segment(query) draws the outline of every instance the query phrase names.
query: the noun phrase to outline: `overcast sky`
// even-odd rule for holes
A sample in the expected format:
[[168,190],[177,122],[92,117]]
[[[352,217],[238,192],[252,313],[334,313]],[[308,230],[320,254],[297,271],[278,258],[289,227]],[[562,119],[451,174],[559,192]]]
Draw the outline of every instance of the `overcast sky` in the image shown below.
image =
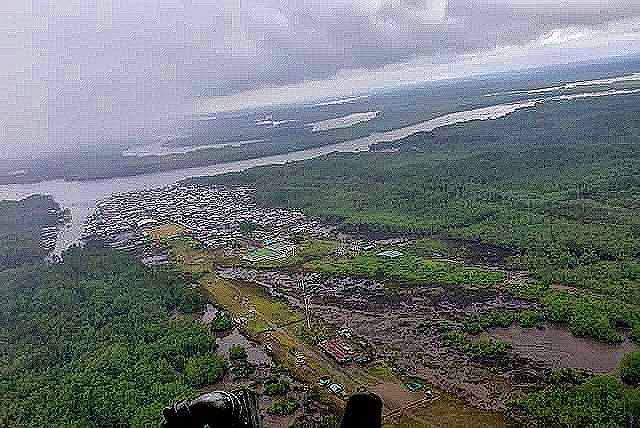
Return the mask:
[[139,136],[171,132],[171,120],[194,110],[213,111],[331,96],[347,95],[373,88],[465,75],[597,58],[640,52],[640,0],[629,0],[1,0],[0,9],[0,138],[0,156],[10,150],[53,149],[62,144],[92,143],[107,137]]

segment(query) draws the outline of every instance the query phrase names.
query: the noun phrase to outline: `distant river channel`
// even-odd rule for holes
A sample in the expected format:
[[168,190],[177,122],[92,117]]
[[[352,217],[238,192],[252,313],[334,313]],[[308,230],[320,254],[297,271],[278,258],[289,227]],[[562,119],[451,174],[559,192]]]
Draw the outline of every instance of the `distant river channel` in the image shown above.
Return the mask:
[[[29,184],[0,185],[0,200],[19,200],[35,194],[51,195],[62,208],[70,208],[73,217],[70,225],[59,232],[57,245],[52,254],[59,254],[71,245],[78,242],[86,220],[95,208],[97,202],[116,193],[124,193],[168,186],[182,180],[193,177],[212,176],[241,171],[255,167],[282,164],[314,158],[334,152],[353,152],[366,151],[372,144],[396,141],[420,132],[429,132],[437,128],[454,124],[482,120],[495,120],[509,115],[521,109],[532,108],[546,100],[540,99],[532,99],[518,102],[502,104],[447,114],[407,127],[372,134],[366,137],[339,143],[296,152],[241,161],[217,164],[205,167],[190,168],[128,177],[86,181],[73,181],[55,180]],[[609,93],[597,93],[592,95],[604,96],[617,95]]]

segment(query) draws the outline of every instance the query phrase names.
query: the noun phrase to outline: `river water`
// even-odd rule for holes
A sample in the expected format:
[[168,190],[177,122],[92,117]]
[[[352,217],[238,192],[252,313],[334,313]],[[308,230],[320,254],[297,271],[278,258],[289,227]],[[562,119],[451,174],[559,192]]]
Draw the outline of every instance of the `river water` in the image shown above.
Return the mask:
[[97,202],[116,193],[124,193],[168,186],[186,178],[204,176],[211,176],[240,171],[259,166],[283,164],[289,162],[309,159],[333,152],[367,150],[348,143],[338,144],[285,154],[235,162],[218,164],[205,167],[190,168],[157,173],[108,179],[85,181],[75,181],[53,180],[30,184],[0,185],[0,200],[19,200],[35,194],[42,194],[51,195],[61,207],[70,209],[72,214],[72,222],[59,231],[57,244],[52,254],[59,254],[71,245],[77,242],[82,232],[85,222],[94,209]]
[[[253,167],[282,164],[314,158],[334,152],[353,152],[366,151],[372,144],[396,141],[420,132],[428,132],[444,126],[480,120],[495,120],[509,115],[521,109],[532,108],[545,101],[544,99],[532,99],[519,102],[502,104],[448,114],[410,126],[370,135],[366,137],[344,142],[296,152],[241,161],[217,164],[205,167],[190,168],[128,177],[86,181],[75,181],[53,180],[30,184],[0,185],[0,200],[19,200],[35,194],[51,195],[62,207],[71,209],[73,218],[71,223],[59,232],[57,245],[52,254],[59,254],[79,239],[86,219],[92,212],[97,202],[114,194],[164,187],[191,177],[220,175],[226,173],[242,171]],[[596,96],[619,95],[615,93],[593,93]]]

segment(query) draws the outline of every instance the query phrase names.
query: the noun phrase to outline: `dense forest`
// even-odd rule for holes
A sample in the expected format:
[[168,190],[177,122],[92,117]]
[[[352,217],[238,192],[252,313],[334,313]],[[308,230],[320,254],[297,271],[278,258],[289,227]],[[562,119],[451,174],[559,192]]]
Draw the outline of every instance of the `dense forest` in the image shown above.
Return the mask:
[[226,362],[214,353],[215,340],[196,319],[203,306],[200,295],[185,286],[180,274],[170,269],[147,269],[128,256],[101,248],[72,248],[66,252],[63,263],[52,265],[29,265],[0,272],[0,346],[2,357],[0,364],[0,426],[64,426],[69,427],[158,426],[162,407],[177,399],[194,395],[195,388],[218,381],[226,371]]
[[46,256],[46,252],[41,245],[41,229],[45,226],[54,226],[58,223],[57,214],[59,206],[50,196],[35,195],[20,201],[0,201],[0,270],[35,261]]
[[[517,314],[522,325],[534,326],[543,321],[565,325],[575,336],[586,336],[610,343],[622,342],[627,336],[640,341],[640,114],[636,96],[571,104],[547,103],[534,110],[517,112],[508,118],[449,127],[393,143],[381,144],[368,153],[331,155],[308,161],[195,180],[206,183],[253,185],[262,204],[292,207],[335,222],[348,231],[364,232],[413,233],[442,238],[489,244],[510,250],[507,266],[530,271],[537,283],[512,287],[508,292],[517,297],[538,302],[540,310]],[[632,371],[640,372],[639,355],[635,353],[620,367],[621,379],[614,376],[574,377],[571,372],[559,373],[556,383],[513,404],[544,426],[625,426],[640,413],[638,382],[625,375],[625,364],[635,367]],[[496,321],[491,319],[471,320],[466,328],[477,331]],[[551,286],[558,283],[572,291]]]
[[[303,209],[306,213],[341,222],[343,228],[354,231],[413,232],[481,242],[505,247],[516,252],[508,264],[531,271],[541,284],[537,298],[546,304],[557,322],[570,322],[574,333],[614,342],[622,338],[613,330],[617,327],[634,327],[640,336],[640,218],[640,119],[640,108],[634,96],[620,99],[577,103],[569,110],[565,104],[549,103],[533,111],[521,111],[505,119],[454,126],[394,143],[397,153],[334,154],[318,159],[275,167],[256,168],[245,172],[198,180],[204,182],[245,184],[255,186],[262,203]],[[587,291],[580,299],[544,289],[551,283],[560,283]]]

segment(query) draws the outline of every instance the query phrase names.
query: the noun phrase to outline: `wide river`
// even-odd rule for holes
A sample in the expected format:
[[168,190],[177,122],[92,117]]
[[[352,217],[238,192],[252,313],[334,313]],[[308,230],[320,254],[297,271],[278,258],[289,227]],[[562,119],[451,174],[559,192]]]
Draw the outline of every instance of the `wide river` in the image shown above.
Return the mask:
[[[87,217],[91,214],[99,200],[104,199],[115,193],[121,193],[168,186],[186,178],[202,176],[211,176],[240,171],[259,166],[274,165],[314,158],[334,152],[351,152],[366,151],[372,144],[399,140],[420,132],[428,132],[440,127],[479,120],[492,120],[507,116],[515,111],[526,108],[532,108],[545,101],[558,99],[560,98],[534,99],[515,103],[503,104],[448,114],[407,127],[380,133],[375,133],[369,136],[345,142],[279,155],[234,162],[217,164],[205,167],[191,168],[127,177],[87,181],[75,181],[53,180],[30,184],[0,185],[0,200],[18,200],[36,194],[51,195],[62,207],[71,209],[73,219],[70,225],[60,231],[54,254],[58,254],[78,240]],[[591,96],[629,95],[629,91],[621,93],[610,92],[590,93]]]
[[85,181],[75,181],[53,180],[30,184],[0,185],[0,200],[19,200],[35,194],[43,194],[50,195],[64,208],[69,208],[72,213],[72,222],[65,228],[60,230],[56,247],[52,254],[59,254],[71,245],[78,242],[86,220],[95,208],[97,202],[116,193],[124,193],[168,186],[186,178],[204,176],[211,176],[240,171],[259,166],[282,164],[295,161],[309,159],[340,150],[343,145],[346,151],[353,151],[347,148],[350,144],[345,143],[279,155],[234,162],[211,165],[206,167],[190,168],[157,173],[108,179]]

